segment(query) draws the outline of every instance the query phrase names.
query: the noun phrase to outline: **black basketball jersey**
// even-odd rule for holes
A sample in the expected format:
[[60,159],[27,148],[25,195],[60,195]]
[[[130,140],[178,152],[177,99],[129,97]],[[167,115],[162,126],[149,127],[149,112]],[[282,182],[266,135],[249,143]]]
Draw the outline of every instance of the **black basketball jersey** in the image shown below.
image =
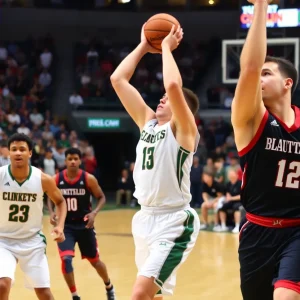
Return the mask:
[[88,173],[80,169],[77,176],[74,180],[70,181],[67,176],[67,172],[68,171],[64,170],[56,175],[56,183],[58,187],[61,191],[66,201],[67,207],[66,225],[82,226],[86,224],[87,222],[83,220],[85,215],[91,212],[91,194],[88,187],[87,181],[87,177]]
[[300,218],[300,115],[300,111],[298,107],[293,107],[295,114],[295,122],[290,128],[277,117],[266,111],[256,134],[248,146],[239,152],[241,160],[241,166],[243,170],[243,178],[241,196],[241,200],[244,207],[247,212],[258,215],[268,217],[293,218]]

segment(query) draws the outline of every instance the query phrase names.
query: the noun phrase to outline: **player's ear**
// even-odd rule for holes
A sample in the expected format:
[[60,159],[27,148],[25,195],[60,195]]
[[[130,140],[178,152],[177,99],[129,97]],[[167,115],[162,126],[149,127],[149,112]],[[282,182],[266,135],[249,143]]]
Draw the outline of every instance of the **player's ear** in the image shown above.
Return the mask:
[[287,78],[285,81],[285,88],[288,89],[292,90],[293,82],[294,81],[290,78]]
[[32,155],[32,150],[30,150],[29,152],[29,156],[31,159]]

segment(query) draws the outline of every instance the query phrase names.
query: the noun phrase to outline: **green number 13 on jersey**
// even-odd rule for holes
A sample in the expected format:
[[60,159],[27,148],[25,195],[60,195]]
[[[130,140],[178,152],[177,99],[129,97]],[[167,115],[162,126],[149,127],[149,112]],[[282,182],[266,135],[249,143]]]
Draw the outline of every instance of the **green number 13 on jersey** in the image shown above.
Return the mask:
[[153,168],[154,166],[154,151],[155,147],[144,147],[143,152],[143,157],[142,170],[148,169],[149,170]]

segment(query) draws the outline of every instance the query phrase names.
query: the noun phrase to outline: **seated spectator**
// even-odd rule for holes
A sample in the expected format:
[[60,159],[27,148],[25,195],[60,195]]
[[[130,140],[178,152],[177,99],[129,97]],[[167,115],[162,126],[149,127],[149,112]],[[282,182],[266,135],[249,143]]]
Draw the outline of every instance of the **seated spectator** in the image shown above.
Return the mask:
[[54,158],[53,159],[53,154],[51,148],[47,148],[45,152],[45,157],[43,158],[42,159],[40,163],[40,167],[43,172],[51,176],[55,175],[58,171],[58,166]]
[[241,198],[240,200],[241,186],[242,182],[238,179],[238,175],[236,170],[232,168],[228,170],[228,177],[229,181],[226,186],[225,190],[226,192],[226,200],[225,200],[223,205],[220,209],[219,211],[220,213],[221,227],[220,231],[227,231],[228,229],[226,226],[227,216],[229,211],[233,211],[234,215],[235,226],[233,230],[232,229],[232,233],[239,233],[239,227],[241,219],[241,213],[240,208],[242,207]]
[[49,73],[47,69],[44,69],[42,73],[40,74],[39,79],[39,84],[44,87],[46,87],[50,86],[50,85],[52,81],[52,77],[50,73]]
[[31,132],[29,128],[24,125],[26,124],[22,123],[21,122],[21,126],[17,128],[17,132],[20,133],[22,133],[28,136],[29,136]]
[[214,178],[218,183],[223,184],[225,183],[226,173],[224,165],[224,161],[223,157],[219,156],[221,157],[217,157],[214,162],[215,172],[215,176]]
[[32,112],[29,116],[31,122],[35,125],[39,126],[44,122],[44,118],[41,113],[38,112],[37,108],[33,108],[33,110]]
[[7,165],[11,164],[10,163],[10,160],[8,146],[6,141],[2,141],[0,150],[0,167]]
[[228,170],[232,168],[234,168],[237,172],[239,181],[240,180],[242,180],[243,173],[240,166],[239,162],[239,158],[238,154],[234,153],[230,153],[229,158],[229,166],[226,167],[226,178],[225,182],[227,182],[229,181],[228,174]]
[[127,169],[123,169],[121,173],[121,178],[119,179],[116,194],[116,204],[117,206],[121,205],[121,203],[123,196],[125,196],[127,205],[130,205],[131,200],[132,196],[132,193],[130,185],[128,170]]
[[74,91],[72,95],[69,98],[69,103],[75,107],[82,105],[83,105],[83,100],[81,96],[75,91]]
[[95,176],[97,179],[97,161],[93,151],[92,147],[87,147],[84,153],[84,157],[82,160],[86,171],[91,174]]
[[19,115],[14,111],[16,110],[12,110],[10,114],[7,115],[7,119],[9,123],[10,124],[14,126],[20,125],[21,121],[21,119]]
[[225,199],[224,194],[224,187],[216,181],[214,179],[214,170],[208,167],[203,168],[203,177],[202,175],[203,183],[203,188],[202,197],[204,201],[201,206],[201,214],[203,222],[200,226],[200,229],[208,229],[208,209],[214,209],[214,225],[213,230],[218,230],[219,226],[219,222],[218,211],[222,206]]
[[53,140],[54,136],[51,130],[50,131],[50,127],[49,124],[45,124],[44,131],[42,133],[42,137],[45,141],[49,141]]
[[43,52],[43,53],[40,54],[40,62],[42,66],[42,67],[47,69],[51,66],[52,60],[53,57],[51,52],[46,48],[45,48]]

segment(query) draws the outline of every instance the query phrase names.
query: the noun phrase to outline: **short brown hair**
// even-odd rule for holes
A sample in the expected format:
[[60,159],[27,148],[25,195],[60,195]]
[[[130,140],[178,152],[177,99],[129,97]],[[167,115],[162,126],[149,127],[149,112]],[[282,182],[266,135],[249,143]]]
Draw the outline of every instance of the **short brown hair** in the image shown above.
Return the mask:
[[276,63],[281,74],[290,78],[293,80],[293,84],[291,92],[293,93],[295,90],[297,86],[298,80],[298,73],[294,65],[288,60],[284,58],[271,56],[267,56],[265,60],[265,62],[272,62]]
[[197,96],[194,92],[189,89],[183,87],[182,90],[186,101],[189,107],[193,114],[195,116],[199,109],[199,100]]

